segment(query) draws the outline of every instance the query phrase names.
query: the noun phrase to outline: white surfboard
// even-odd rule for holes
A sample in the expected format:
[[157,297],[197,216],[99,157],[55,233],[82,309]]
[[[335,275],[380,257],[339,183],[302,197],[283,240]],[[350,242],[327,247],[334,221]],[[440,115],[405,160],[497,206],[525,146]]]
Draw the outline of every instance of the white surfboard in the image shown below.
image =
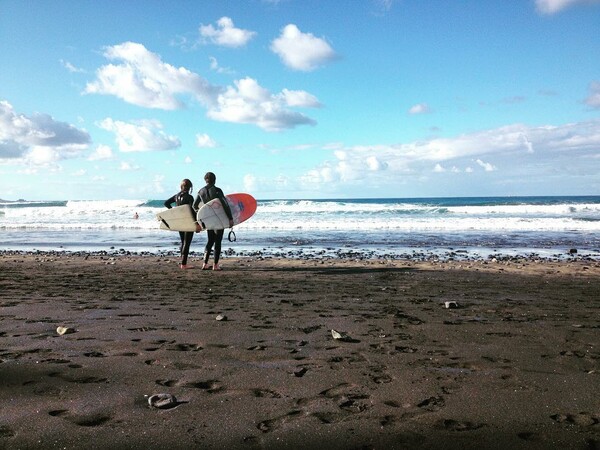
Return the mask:
[[177,206],[163,211],[157,214],[157,218],[160,222],[160,228],[164,230],[194,232],[196,231],[195,215],[190,205],[185,205]]

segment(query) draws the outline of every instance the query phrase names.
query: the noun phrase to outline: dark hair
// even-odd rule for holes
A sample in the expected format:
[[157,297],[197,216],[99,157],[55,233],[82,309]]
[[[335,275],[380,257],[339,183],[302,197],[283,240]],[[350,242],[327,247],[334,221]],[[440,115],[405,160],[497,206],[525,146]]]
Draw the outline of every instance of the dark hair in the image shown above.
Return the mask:
[[204,177],[204,179],[207,183],[212,184],[214,184],[216,181],[216,176],[215,174],[211,172],[207,172]]
[[183,179],[180,186],[182,191],[190,192],[188,191],[191,190],[193,186],[191,180],[187,179]]

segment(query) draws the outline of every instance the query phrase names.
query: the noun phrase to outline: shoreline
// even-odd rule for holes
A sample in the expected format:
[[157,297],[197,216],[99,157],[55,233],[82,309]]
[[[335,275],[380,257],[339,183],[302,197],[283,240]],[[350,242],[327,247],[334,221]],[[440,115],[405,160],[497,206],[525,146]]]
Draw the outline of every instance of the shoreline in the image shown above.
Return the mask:
[[[597,340],[600,305],[600,263],[593,261],[437,261],[223,257],[223,272],[202,271],[193,257],[194,270],[178,270],[179,256],[52,253],[15,253],[2,251],[0,259],[0,448],[199,448],[269,449],[444,448],[587,449],[600,447],[600,416],[596,396],[600,370]],[[172,394],[178,401],[165,410],[149,406],[153,394]],[[336,340],[330,330],[340,331],[346,338]],[[58,335],[61,325],[73,332]]]
[[[316,249],[312,250],[296,249],[287,250],[279,249],[246,250],[238,251],[224,246],[222,253],[222,259],[230,258],[268,260],[274,260],[285,259],[303,261],[315,260],[322,261],[378,261],[449,262],[457,261],[462,262],[481,262],[485,263],[506,262],[516,263],[535,262],[577,262],[600,263],[600,250],[586,253],[574,248],[559,252],[554,250],[546,251],[547,255],[534,251],[526,252],[515,252],[492,250],[485,252],[478,248],[478,253],[463,249],[415,250],[411,252],[385,252],[366,250],[338,249]],[[106,250],[75,250],[63,249],[43,250],[39,249],[27,250],[14,249],[6,250],[0,250],[0,256],[23,255],[90,257],[92,256],[129,257],[179,257],[179,250],[134,251],[121,248],[112,247]],[[202,259],[203,251],[191,250],[189,256],[193,259]]]

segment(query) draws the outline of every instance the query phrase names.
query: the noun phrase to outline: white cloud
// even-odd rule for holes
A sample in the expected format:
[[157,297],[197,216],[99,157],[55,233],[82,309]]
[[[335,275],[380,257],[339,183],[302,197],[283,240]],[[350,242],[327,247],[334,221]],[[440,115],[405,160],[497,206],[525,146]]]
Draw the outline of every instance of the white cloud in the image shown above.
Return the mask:
[[387,163],[383,162],[378,158],[375,156],[371,156],[367,157],[366,162],[367,166],[370,171],[379,171],[384,170],[388,167]]
[[590,84],[590,89],[589,87],[590,92],[588,96],[585,101],[586,104],[592,108],[596,109],[600,109],[600,81],[595,81]]
[[491,172],[496,170],[496,167],[491,164],[492,163],[487,163],[481,160],[482,159],[477,159],[476,162],[479,165],[487,172]]
[[427,103],[420,103],[412,106],[409,110],[409,114],[413,115],[430,113],[432,111],[431,110]]
[[35,113],[31,116],[16,113],[12,105],[6,101],[0,101],[0,160],[9,159],[21,159],[34,164],[49,164],[64,159],[80,156],[88,146],[91,140],[87,131],[79,129],[67,123],[58,121],[46,114]]
[[125,152],[138,152],[160,150],[168,150],[180,147],[182,142],[176,137],[165,134],[162,130],[162,124],[157,121],[142,121],[139,123],[128,123],[120,121],[115,121],[111,118],[107,118],[98,124],[99,127],[108,131],[115,133],[116,142],[120,151]]
[[251,174],[246,174],[243,179],[243,183],[245,191],[250,192],[254,191],[256,189],[257,181],[256,177],[255,176]]
[[300,113],[286,109],[286,95],[273,95],[266,89],[262,87],[253,78],[245,78],[234,82],[236,87],[228,87],[226,91],[218,97],[216,106],[210,109],[207,114],[209,118],[220,121],[240,123],[254,124],[267,131],[278,131],[303,124],[315,124],[314,120]]
[[184,159],[184,163],[187,164],[191,164],[193,161],[191,157],[190,156],[186,156]]
[[[301,182],[328,183],[341,181],[363,183],[371,177],[373,170],[379,169],[377,180],[381,183],[386,176],[390,183],[406,175],[413,175],[430,171],[439,172],[448,171],[447,167],[451,166],[450,173],[460,173],[459,167],[466,167],[464,173],[471,173],[475,170],[467,163],[474,161],[487,172],[498,171],[497,167],[486,161],[491,157],[505,160],[507,165],[514,164],[515,158],[520,157],[548,161],[572,160],[576,157],[590,158],[597,154],[600,147],[600,120],[552,126],[529,127],[519,124],[448,138],[436,138],[424,141],[417,141],[404,144],[359,146],[341,148],[337,145],[331,149],[334,160],[325,162],[305,173],[301,178]],[[592,172],[597,172],[597,168],[587,164],[586,169]],[[534,146],[537,152],[532,153]]]
[[35,165],[48,165],[52,164],[61,159],[56,149],[50,147],[46,147],[36,146],[31,149],[25,157],[26,161]]
[[129,162],[124,162],[124,161],[120,163],[119,170],[124,171],[135,171],[139,170],[139,167],[135,165],[130,164]]
[[217,27],[213,27],[213,25],[201,25],[199,30],[202,37],[217,45],[234,48],[245,46],[256,34],[256,32],[246,30],[235,27],[231,18],[227,17],[222,17],[217,22]]
[[110,59],[117,59],[123,62],[119,65],[109,64],[98,69],[96,82],[88,83],[84,92],[114,95],[129,103],[150,108],[175,109],[184,106],[177,96],[183,94],[193,95],[207,107],[207,117],[219,121],[257,125],[267,131],[276,131],[306,124],[315,124],[314,120],[288,108],[293,107],[316,107],[321,105],[315,97],[304,91],[294,91],[285,89],[279,94],[273,95],[249,77],[234,82],[234,86],[224,88],[211,85],[200,76],[182,67],[176,68],[163,62],[159,56],[149,51],[141,44],[128,42],[106,49],[105,56]]
[[99,145],[98,145],[96,149],[88,158],[88,160],[93,161],[105,160],[112,159],[113,157],[113,153],[111,147],[101,144]]
[[210,68],[211,70],[221,74],[233,74],[234,72],[232,69],[220,66],[217,59],[214,57],[210,56],[209,58],[210,62]]
[[85,70],[75,67],[74,65],[67,61],[61,59],[60,61],[61,65],[66,68],[69,72],[74,73],[85,73]]
[[170,110],[182,108],[183,104],[176,96],[183,94],[189,94],[194,96],[200,101],[206,104],[211,102],[220,89],[211,85],[204,79],[198,75],[182,67],[177,68],[169,64],[163,62],[159,56],[149,51],[141,44],[129,42],[105,48],[104,56],[108,59],[121,61],[120,65],[110,64],[100,67],[96,73],[97,79],[86,85],[84,93],[91,93],[113,95],[129,103],[144,107]]
[[281,95],[287,105],[291,107],[310,107],[314,108],[323,106],[321,104],[315,96],[305,91],[299,90],[293,90],[283,89]]
[[301,71],[311,71],[337,58],[337,55],[330,45],[323,39],[315,37],[312,33],[302,33],[297,26],[293,24],[289,24],[282,29],[279,37],[272,41],[271,46],[271,50],[278,55],[284,64],[291,69]]
[[579,4],[583,4],[600,3],[600,0],[535,0],[536,6],[539,12],[543,14],[554,14],[559,12],[569,7]]
[[207,134],[197,134],[196,137],[196,146],[200,148],[213,148],[217,146],[217,142],[213,139]]
[[153,191],[158,193],[162,193],[165,192],[165,187],[164,189],[163,183],[165,179],[165,175],[155,175],[154,179],[153,180],[153,187],[154,185]]

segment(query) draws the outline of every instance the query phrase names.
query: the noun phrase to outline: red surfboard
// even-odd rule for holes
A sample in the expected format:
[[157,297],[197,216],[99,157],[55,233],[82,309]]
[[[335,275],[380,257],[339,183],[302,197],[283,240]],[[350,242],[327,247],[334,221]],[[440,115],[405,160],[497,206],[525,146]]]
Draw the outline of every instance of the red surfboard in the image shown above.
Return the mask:
[[[197,219],[203,230],[216,230],[229,228],[229,220],[219,199],[213,199],[199,209],[197,215]],[[243,193],[233,193],[225,196],[230,208],[233,218],[234,225],[238,225],[253,216],[257,208],[257,202],[255,198],[249,194]]]

